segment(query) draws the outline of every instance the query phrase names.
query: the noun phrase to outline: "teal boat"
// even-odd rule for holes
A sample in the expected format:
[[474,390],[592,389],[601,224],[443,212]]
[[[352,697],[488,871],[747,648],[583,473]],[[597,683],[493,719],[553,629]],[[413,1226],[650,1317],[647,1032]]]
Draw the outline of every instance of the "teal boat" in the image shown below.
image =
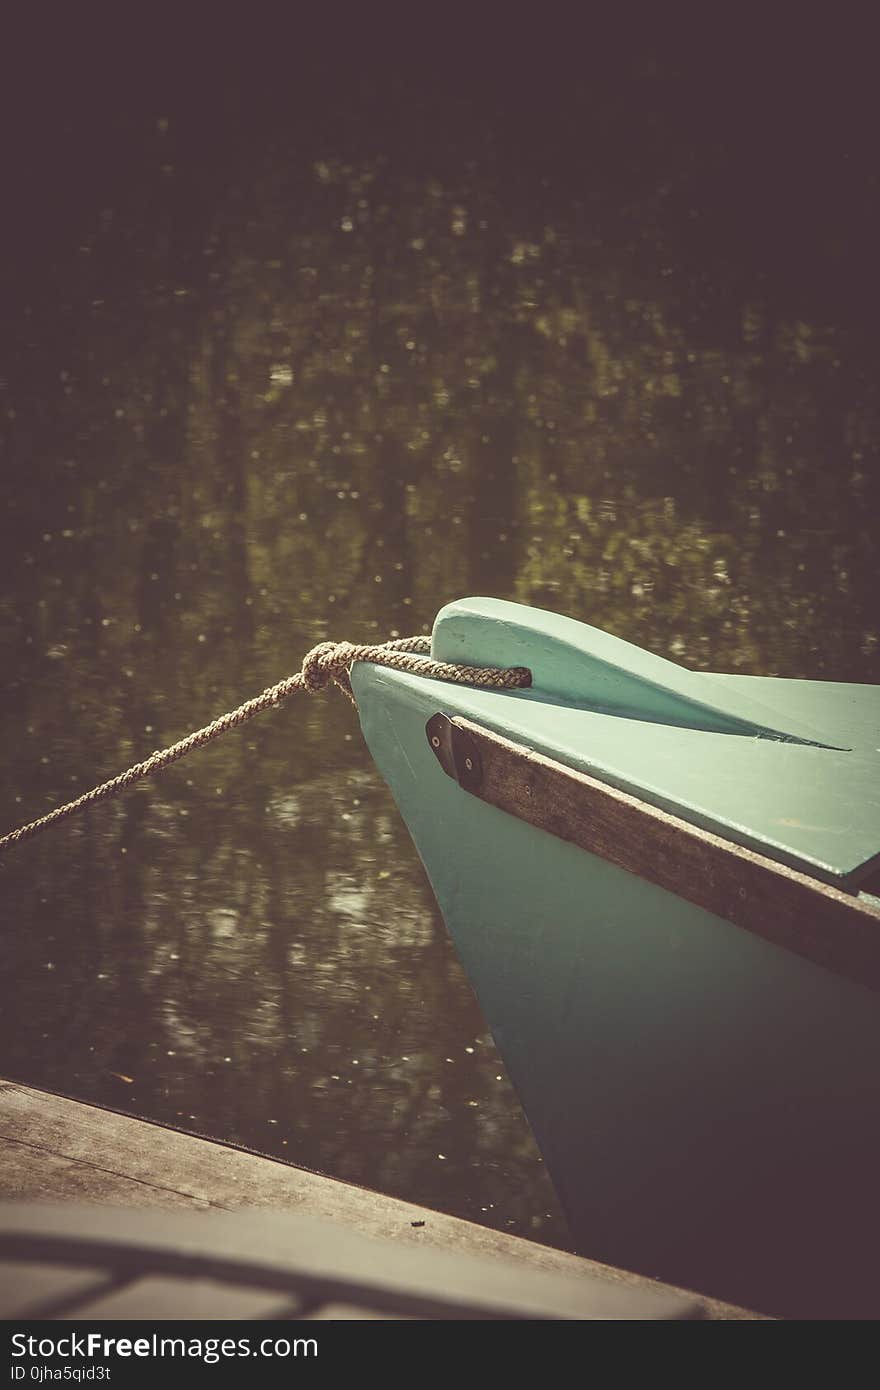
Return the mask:
[[439,660],[479,666],[527,666],[532,687],[500,692],[453,685],[364,663],[353,666],[352,681],[365,738],[411,832],[453,939],[531,1124],[583,1254],[773,1313],[806,1317],[872,1317],[880,1314],[880,1281],[876,1273],[880,1152],[880,687],[693,672],[570,618],[481,597],[445,606],[433,626],[432,655]]

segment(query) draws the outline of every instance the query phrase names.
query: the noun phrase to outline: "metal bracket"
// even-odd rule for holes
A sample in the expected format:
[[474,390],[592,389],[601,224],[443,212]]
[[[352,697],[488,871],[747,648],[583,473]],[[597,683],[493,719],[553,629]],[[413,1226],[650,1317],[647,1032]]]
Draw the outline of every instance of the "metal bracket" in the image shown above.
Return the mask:
[[426,732],[429,744],[445,773],[457,781],[464,790],[473,791],[481,785],[483,773],[481,753],[475,739],[444,714],[438,712],[427,721]]

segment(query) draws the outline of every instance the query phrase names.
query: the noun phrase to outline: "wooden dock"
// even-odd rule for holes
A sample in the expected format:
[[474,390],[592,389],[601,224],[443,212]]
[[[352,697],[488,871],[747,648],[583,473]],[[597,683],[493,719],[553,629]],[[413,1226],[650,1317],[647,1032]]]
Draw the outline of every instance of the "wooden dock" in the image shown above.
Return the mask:
[[[686,1295],[646,1279],[555,1249],[302,1169],[271,1158],[8,1081],[0,1081],[0,1202],[35,1203],[29,1232],[26,1206],[6,1207],[0,1218],[0,1260],[23,1259],[32,1268],[34,1252],[70,1263],[77,1203],[117,1210],[116,1225],[132,1225],[135,1244],[146,1250],[144,1212],[151,1211],[161,1233],[175,1228],[170,1214],[181,1213],[178,1232],[204,1231],[191,1213],[252,1212],[257,1227],[263,1221],[260,1249],[265,1251],[265,1211],[332,1223],[348,1230],[356,1243],[369,1236],[384,1241],[388,1267],[399,1265],[399,1288],[419,1285],[423,1271],[412,1251],[445,1252],[433,1276],[443,1284],[469,1282],[468,1258],[480,1256],[481,1287],[496,1267],[501,1287],[513,1268],[532,1280],[538,1302],[556,1291],[565,1300],[575,1284],[582,1299],[590,1288],[597,1313],[570,1311],[564,1316],[633,1317],[700,1317],[712,1319],[753,1319],[756,1315],[700,1296]],[[320,1312],[306,1316],[517,1316],[516,1312],[413,1312],[413,1298],[399,1297],[396,1312]],[[107,1264],[113,1254],[115,1225],[106,1214],[90,1226],[91,1264],[100,1256]],[[166,1268],[172,1244],[179,1263],[181,1237],[171,1242],[162,1234],[160,1255],[148,1250],[150,1269]],[[666,1311],[650,1312],[650,1296],[673,1295]],[[72,1219],[48,1215],[46,1203],[68,1207]],[[251,1284],[268,1279],[256,1267],[253,1256],[248,1277]],[[133,1311],[129,1288],[125,1316],[148,1316]],[[638,1312],[640,1296],[648,1296],[648,1312]],[[13,1284],[11,1265],[7,1267],[7,1289]],[[204,1318],[233,1315],[203,1311]],[[0,1262],[0,1295],[4,1267]]]

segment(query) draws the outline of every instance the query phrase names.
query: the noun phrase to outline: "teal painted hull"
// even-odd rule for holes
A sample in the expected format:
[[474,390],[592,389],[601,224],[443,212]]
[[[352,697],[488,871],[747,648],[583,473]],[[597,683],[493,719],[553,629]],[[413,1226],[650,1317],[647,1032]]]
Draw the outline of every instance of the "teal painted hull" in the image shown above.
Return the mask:
[[[880,996],[466,793],[440,767],[425,737],[425,721],[437,711],[489,722],[487,702],[512,700],[359,664],[352,673],[365,738],[416,843],[447,925],[530,1121],[582,1252],[595,1258],[785,1315],[876,1316],[880,1311],[876,1262],[880,1155]],[[787,685],[793,713],[810,705],[811,693],[786,682],[767,682],[778,708]]]

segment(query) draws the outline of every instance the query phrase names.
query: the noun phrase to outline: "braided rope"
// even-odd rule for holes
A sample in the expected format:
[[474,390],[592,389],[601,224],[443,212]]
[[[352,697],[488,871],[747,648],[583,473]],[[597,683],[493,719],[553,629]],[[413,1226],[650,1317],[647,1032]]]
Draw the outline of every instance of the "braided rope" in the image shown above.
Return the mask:
[[362,661],[429,678],[493,689],[511,689],[531,685],[531,675],[527,668],[480,668],[435,661],[429,656],[430,640],[429,636],[415,636],[373,645],[325,642],[314,647],[306,656],[299,672],[266,689],[262,693],[163,750],[157,750],[148,758],[66,804],[0,838],[0,853],[88,806],[117,795],[134,782],[161,770],[266,709],[277,705],[299,689],[311,694],[324,690],[332,681],[355,704],[349,673],[352,663]]

